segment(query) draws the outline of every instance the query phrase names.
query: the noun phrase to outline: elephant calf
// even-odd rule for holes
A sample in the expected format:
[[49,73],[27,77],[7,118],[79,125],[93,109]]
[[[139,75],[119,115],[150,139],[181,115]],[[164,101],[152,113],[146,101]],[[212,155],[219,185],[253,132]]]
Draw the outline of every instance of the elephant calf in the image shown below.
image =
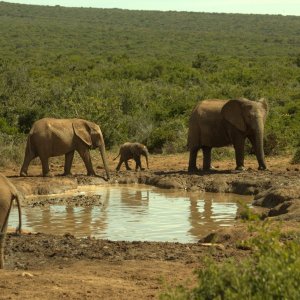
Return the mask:
[[146,146],[140,143],[133,143],[127,142],[122,145],[121,145],[118,156],[112,160],[116,160],[120,155],[120,159],[118,164],[116,168],[117,171],[119,171],[122,164],[124,161],[127,170],[131,170],[131,169],[128,164],[128,160],[133,159],[134,159],[136,163],[136,168],[134,169],[138,170],[139,167],[141,171],[143,169],[141,165],[141,154],[145,157],[147,165],[147,168],[149,168],[148,163],[148,150]]
[[4,175],[0,174],[0,269],[2,269],[4,265],[4,247],[5,239],[7,228],[8,220],[13,200],[15,199],[17,203],[19,215],[19,225],[16,230],[17,234],[21,232],[21,210],[20,199],[17,191],[15,187]]

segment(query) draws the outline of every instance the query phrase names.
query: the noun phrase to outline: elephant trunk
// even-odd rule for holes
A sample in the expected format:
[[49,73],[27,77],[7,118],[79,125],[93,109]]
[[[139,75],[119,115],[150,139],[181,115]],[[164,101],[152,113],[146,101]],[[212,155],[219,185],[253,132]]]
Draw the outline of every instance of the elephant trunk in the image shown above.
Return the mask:
[[99,151],[100,151],[104,167],[106,172],[107,178],[108,179],[110,179],[109,171],[105,152],[105,147],[104,143],[105,142],[101,143],[99,147]]
[[255,143],[256,147],[255,148],[256,156],[258,161],[259,167],[258,169],[261,170],[265,170],[266,168],[264,152],[264,143],[263,139],[264,135],[264,127],[263,120],[259,120],[258,128],[255,134]]

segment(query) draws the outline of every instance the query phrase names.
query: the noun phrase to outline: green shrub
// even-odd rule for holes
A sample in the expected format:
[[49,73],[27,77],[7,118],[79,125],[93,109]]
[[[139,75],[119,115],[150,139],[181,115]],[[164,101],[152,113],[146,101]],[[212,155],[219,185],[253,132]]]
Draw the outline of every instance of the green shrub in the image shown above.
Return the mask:
[[233,147],[223,147],[219,148],[213,148],[212,151],[212,160],[222,160],[230,158],[231,159],[235,159],[235,153]]
[[[17,136],[19,132],[27,133],[35,120],[42,117],[83,118],[96,122],[101,126],[107,147],[112,148],[127,140],[136,140],[149,144],[151,148],[164,153],[183,151],[186,138],[185,134],[190,112],[198,101],[209,98],[228,98],[243,97],[254,99],[265,97],[269,99],[270,109],[266,127],[266,154],[282,154],[297,147],[297,134],[300,130],[300,101],[299,86],[300,78],[298,32],[293,29],[299,27],[300,19],[292,16],[262,16],[253,15],[131,11],[72,8],[59,9],[52,7],[19,5],[0,1],[1,32],[0,45],[1,52],[0,63],[0,132]],[[261,38],[262,28],[268,28],[272,35]]]
[[259,227],[249,228],[256,233],[251,240],[244,242],[245,246],[250,247],[253,253],[250,257],[239,262],[230,260],[221,265],[217,264],[212,258],[205,259],[205,267],[196,271],[198,278],[198,282],[197,287],[191,290],[185,288],[181,286],[161,296],[161,299],[295,299],[299,299],[300,265],[300,246],[299,235],[292,237],[287,237],[283,240],[279,230],[275,228],[266,221]]
[[300,162],[300,147],[298,148],[297,148],[295,153],[292,159],[291,163],[294,164],[299,164]]
[[187,137],[187,129],[184,123],[184,121],[178,118],[179,119],[173,119],[168,122],[164,122],[161,126],[154,128],[149,137],[146,143],[150,151],[158,153],[173,153],[186,151]]
[[0,145],[1,143],[0,152],[0,166],[6,166],[11,164],[15,165],[16,164],[20,165],[23,161],[26,142],[26,140],[25,136],[21,135],[14,135],[14,136],[3,133],[0,133]]

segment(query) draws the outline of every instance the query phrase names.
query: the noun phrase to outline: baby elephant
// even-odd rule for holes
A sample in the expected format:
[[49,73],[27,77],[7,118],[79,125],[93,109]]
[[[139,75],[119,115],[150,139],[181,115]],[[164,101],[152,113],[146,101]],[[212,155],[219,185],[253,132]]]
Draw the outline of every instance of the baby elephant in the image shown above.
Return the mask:
[[4,246],[7,228],[8,220],[13,200],[15,199],[17,203],[19,216],[19,225],[15,232],[21,233],[21,208],[20,199],[16,188],[4,175],[0,174],[0,269],[2,269],[4,265]]
[[133,159],[135,160],[136,164],[136,169],[137,171],[139,167],[141,169],[139,170],[144,170],[141,165],[141,155],[142,155],[146,158],[147,168],[149,168],[148,163],[148,150],[146,146],[142,144],[138,143],[133,143],[127,142],[122,145],[121,145],[118,156],[113,159],[114,160],[118,158],[120,155],[120,160],[116,168],[117,171],[119,171],[122,164],[124,161],[127,170],[131,170],[131,169],[128,164],[128,160]]

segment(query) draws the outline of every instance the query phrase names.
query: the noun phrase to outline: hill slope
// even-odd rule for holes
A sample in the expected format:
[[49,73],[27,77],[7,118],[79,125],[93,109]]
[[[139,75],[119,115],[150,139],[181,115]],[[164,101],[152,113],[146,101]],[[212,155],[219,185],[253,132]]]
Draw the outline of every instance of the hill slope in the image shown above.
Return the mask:
[[152,148],[176,151],[184,148],[186,137],[186,126],[189,113],[198,100],[213,97],[223,98],[244,97],[255,99],[266,96],[271,105],[267,128],[267,136],[271,136],[273,144],[269,150],[277,152],[296,145],[300,128],[300,17],[283,16],[136,11],[113,9],[74,8],[22,5],[0,2],[0,131],[12,135],[28,131],[33,121],[43,116],[70,117],[80,117],[92,120],[100,124],[109,147],[129,139],[145,142]]

